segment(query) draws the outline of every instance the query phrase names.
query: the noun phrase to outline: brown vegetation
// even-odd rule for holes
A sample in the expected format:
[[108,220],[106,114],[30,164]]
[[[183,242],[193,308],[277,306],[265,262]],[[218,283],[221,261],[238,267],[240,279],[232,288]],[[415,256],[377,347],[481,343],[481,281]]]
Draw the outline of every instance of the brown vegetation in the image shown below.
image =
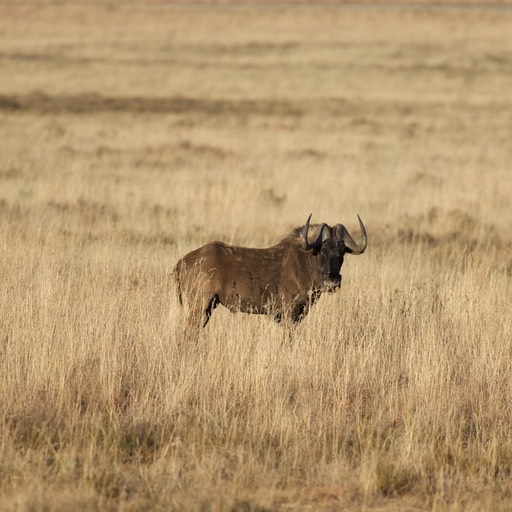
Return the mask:
[[[242,7],[147,4],[5,4],[0,4],[0,509],[4,510],[508,510],[512,504],[512,410],[511,406],[512,302],[511,146],[512,120],[512,12],[493,8],[450,9],[304,6],[293,8],[248,4]],[[365,255],[345,261],[341,291],[322,298],[289,339],[270,319],[219,311],[197,345],[177,346],[174,339],[180,323],[169,274],[179,257],[212,239],[256,247],[270,246],[312,213],[319,222],[342,223],[357,233],[356,212],[364,219],[370,241]]]

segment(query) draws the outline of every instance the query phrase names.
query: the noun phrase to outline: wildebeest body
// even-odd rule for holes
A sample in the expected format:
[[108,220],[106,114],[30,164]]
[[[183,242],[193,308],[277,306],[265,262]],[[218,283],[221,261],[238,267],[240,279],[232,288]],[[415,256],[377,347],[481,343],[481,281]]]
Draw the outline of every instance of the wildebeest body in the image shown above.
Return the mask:
[[[366,233],[360,220],[363,241],[361,245],[356,244],[340,223],[332,228],[325,224],[311,226],[307,223],[277,244],[265,249],[249,248],[229,245],[222,242],[212,242],[185,255],[177,264],[174,270],[180,302],[186,304],[189,311],[187,327],[195,335],[197,330],[206,325],[214,308],[220,304],[232,311],[273,315],[276,320],[286,319],[297,323],[307,312],[308,308],[323,291],[333,291],[340,287],[341,281],[340,271],[345,253],[360,254],[366,249]],[[312,244],[308,239],[310,229],[317,235]]]
[[[231,310],[253,313],[268,313],[272,311],[277,314],[284,308],[283,299],[287,298],[287,306],[290,306],[289,299],[296,303],[308,302],[308,292],[321,284],[313,282],[315,275],[307,271],[304,264],[308,267],[314,265],[314,257],[308,258],[299,243],[295,250],[290,250],[296,243],[290,239],[285,242],[267,249],[252,249],[228,245],[222,242],[212,242],[186,255],[177,266],[178,274],[184,269],[192,269],[193,277],[201,283],[207,283],[205,286],[216,301]],[[193,290],[187,289],[188,295]]]

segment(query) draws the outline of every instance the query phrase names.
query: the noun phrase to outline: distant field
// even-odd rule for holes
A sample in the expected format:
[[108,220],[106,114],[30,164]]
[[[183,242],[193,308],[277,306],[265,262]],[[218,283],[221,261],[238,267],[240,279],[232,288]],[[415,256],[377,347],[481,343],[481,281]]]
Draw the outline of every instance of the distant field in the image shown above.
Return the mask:
[[[392,5],[388,7],[262,4],[56,3],[0,3],[0,510],[199,510],[203,511],[466,510],[504,511],[512,508],[512,207],[512,11],[499,5],[452,9]],[[271,319],[216,310],[198,345],[176,345],[181,319],[170,276],[174,263],[188,251],[214,239],[256,247],[271,246],[312,213],[314,222],[343,223],[357,235],[357,212],[368,227],[369,248],[361,257],[346,257],[341,291],[322,298],[289,338]]]

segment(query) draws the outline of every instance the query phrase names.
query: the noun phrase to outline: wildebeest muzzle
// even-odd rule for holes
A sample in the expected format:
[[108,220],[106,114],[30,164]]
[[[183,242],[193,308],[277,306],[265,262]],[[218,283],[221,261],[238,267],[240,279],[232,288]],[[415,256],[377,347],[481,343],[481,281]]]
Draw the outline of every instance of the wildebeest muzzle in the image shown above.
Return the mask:
[[333,276],[326,276],[323,280],[322,284],[324,289],[329,292],[333,292],[340,288],[341,286],[341,282],[342,280],[341,275],[337,275]]

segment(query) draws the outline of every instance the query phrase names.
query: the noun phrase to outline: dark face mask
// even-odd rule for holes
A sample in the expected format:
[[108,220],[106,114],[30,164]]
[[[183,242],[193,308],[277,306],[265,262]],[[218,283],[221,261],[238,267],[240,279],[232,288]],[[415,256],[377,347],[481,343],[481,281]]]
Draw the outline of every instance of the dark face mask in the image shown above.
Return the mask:
[[322,243],[319,256],[319,269],[322,275],[322,287],[328,291],[334,291],[341,286],[341,279],[340,271],[344,261],[345,245],[340,241],[334,238],[330,238]]

